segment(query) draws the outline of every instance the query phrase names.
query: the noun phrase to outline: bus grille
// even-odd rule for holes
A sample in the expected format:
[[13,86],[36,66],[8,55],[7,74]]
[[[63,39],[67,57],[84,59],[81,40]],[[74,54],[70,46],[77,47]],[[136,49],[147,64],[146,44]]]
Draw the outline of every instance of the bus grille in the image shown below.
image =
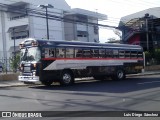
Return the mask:
[[24,68],[24,72],[31,72],[31,67],[29,66],[25,66]]

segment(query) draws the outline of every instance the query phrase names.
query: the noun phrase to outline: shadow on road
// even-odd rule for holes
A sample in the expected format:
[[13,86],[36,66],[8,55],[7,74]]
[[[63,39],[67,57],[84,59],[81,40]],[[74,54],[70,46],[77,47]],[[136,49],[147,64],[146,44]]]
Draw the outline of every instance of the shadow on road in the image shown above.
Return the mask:
[[118,81],[114,81],[110,80],[102,81],[90,80],[84,81],[79,81],[73,85],[71,86],[67,86],[53,85],[49,87],[47,86],[33,86],[29,88],[38,89],[49,90],[54,91],[59,90],[74,91],[91,92],[99,92],[116,93],[127,93],[129,92],[142,90],[154,88],[160,87],[160,79],[158,78],[150,77],[146,77],[148,78],[127,78],[126,80]]

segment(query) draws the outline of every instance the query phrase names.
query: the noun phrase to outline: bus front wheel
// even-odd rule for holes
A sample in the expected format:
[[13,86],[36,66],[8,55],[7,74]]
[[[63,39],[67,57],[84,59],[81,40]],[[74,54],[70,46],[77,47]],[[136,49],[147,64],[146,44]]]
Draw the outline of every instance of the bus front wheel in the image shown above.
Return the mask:
[[66,86],[70,85],[74,83],[74,77],[71,71],[65,70],[61,73],[60,84]]
[[115,73],[112,77],[113,80],[124,80],[126,76],[124,70],[122,69],[117,69]]

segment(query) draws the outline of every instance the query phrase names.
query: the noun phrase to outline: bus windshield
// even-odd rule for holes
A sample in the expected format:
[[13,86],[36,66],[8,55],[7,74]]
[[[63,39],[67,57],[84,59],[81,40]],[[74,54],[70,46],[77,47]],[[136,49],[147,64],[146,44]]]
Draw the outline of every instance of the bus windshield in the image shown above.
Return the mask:
[[40,61],[41,56],[40,51],[41,50],[37,47],[33,47],[29,48],[21,49],[21,61],[36,61],[36,62]]

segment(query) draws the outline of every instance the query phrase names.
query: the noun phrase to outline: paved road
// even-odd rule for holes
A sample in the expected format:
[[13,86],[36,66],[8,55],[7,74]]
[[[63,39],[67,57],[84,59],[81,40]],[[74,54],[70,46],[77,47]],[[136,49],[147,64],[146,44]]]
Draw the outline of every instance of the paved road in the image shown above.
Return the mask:
[[[152,75],[148,76],[143,76],[131,77],[126,80],[122,81],[98,81],[94,80],[80,81],[73,86],[63,87],[58,85],[49,87],[41,86],[12,87],[0,88],[0,111],[160,111],[160,75]],[[143,118],[143,120],[151,120],[148,118]],[[116,117],[111,119],[116,120]],[[153,119],[159,120],[156,118],[152,118]],[[133,119],[131,118],[126,120]],[[125,118],[122,119],[125,120]],[[76,118],[79,119],[81,118]]]

